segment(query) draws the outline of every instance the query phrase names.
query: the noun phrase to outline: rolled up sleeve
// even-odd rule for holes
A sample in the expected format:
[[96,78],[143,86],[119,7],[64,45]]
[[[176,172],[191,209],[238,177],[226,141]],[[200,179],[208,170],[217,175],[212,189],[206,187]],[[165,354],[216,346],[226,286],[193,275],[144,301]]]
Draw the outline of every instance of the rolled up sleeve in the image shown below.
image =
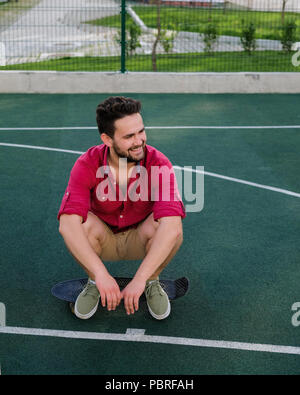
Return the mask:
[[61,203],[57,218],[60,219],[61,214],[76,214],[82,217],[84,222],[86,221],[88,212],[91,206],[91,190],[95,184],[96,176],[93,171],[80,157],[75,163],[72,169],[67,187]]
[[168,160],[163,166],[158,166],[154,172],[151,176],[152,178],[151,182],[154,200],[153,211],[153,216],[156,221],[160,218],[164,217],[173,216],[179,216],[185,219],[186,215],[184,206],[180,196],[177,183],[176,178],[172,165]]

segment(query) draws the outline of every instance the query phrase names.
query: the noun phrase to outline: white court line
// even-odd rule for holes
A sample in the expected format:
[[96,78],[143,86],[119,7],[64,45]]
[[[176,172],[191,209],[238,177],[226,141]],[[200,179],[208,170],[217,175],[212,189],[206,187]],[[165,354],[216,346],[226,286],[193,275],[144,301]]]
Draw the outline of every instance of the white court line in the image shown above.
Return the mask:
[[77,127],[73,126],[75,127],[26,127],[6,128],[0,128],[0,131],[33,131],[52,130],[97,130],[97,127]]
[[[250,129],[248,130],[255,129],[300,129],[300,125],[253,125],[229,126],[225,125],[221,126],[206,126],[202,125],[194,126],[176,126],[178,125],[172,126],[149,126],[145,125],[145,129]],[[12,128],[8,127],[4,128],[0,128],[0,131],[31,131],[52,130],[98,130],[98,128],[94,126],[85,126],[79,127],[73,126],[67,126],[65,127],[18,127]]]
[[300,129],[300,125],[286,125],[282,126],[274,125],[254,126],[244,126],[240,125],[242,126],[148,126],[150,127],[145,126],[146,129]]
[[284,194],[297,197],[300,197],[300,193],[298,193],[283,189],[279,188],[256,183],[236,178],[226,176],[215,173],[193,169],[181,167],[179,166],[173,166],[173,168],[182,169],[186,171],[194,172],[206,175],[206,176],[210,176],[230,181],[239,183],[244,184],[258,188],[265,189]]
[[4,304],[0,302],[0,327],[5,327],[6,325],[6,308]]
[[[240,179],[226,176],[220,174],[204,171],[197,170],[179,166],[173,166],[173,167],[181,170],[194,172],[217,178],[223,179],[229,181],[243,184],[258,188],[264,189],[279,193],[296,197],[300,197],[300,193],[295,192],[283,189],[262,184],[260,184]],[[83,151],[76,151],[56,148],[52,148],[40,146],[24,145],[19,144],[3,143],[0,142],[0,146],[4,146],[22,148],[41,150],[62,152],[65,153],[78,154],[80,155],[84,153]]]
[[41,150],[52,151],[68,153],[74,154],[78,154],[80,155],[84,153],[83,151],[79,151],[67,150],[63,149],[55,148],[40,146],[25,145],[19,144],[1,143],[0,142],[0,146],[6,146],[10,147],[23,148]]
[[142,329],[135,333],[138,330],[127,329],[126,334],[112,333],[105,333],[78,331],[72,331],[45,329],[34,328],[14,327],[6,326],[8,327],[0,327],[0,334],[27,335],[42,336],[77,339],[96,340],[119,341],[140,342],[166,344],[188,346],[218,348],[252,351],[300,355],[300,347],[277,345],[241,342],[217,340],[212,340],[192,338],[176,337],[162,336],[144,335]]

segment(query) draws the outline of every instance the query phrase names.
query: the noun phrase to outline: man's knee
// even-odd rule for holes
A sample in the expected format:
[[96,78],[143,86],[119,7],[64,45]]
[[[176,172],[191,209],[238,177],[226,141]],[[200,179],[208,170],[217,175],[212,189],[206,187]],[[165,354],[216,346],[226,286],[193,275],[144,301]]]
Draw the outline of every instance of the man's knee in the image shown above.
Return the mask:
[[87,219],[83,224],[83,229],[85,233],[85,234],[90,242],[98,241],[100,243],[104,241],[105,239],[106,230],[105,226],[99,218],[93,214],[94,213],[89,212],[87,218]]
[[180,231],[179,229],[179,231],[176,238],[176,244],[179,248],[182,245],[183,241],[183,234],[182,227]]
[[177,251],[181,246],[183,242],[183,234],[182,227],[180,227],[179,226],[178,231],[176,234],[173,250]]
[[137,230],[140,237],[140,238],[145,246],[148,242],[154,237],[155,233],[158,228],[159,224],[158,222],[154,221],[153,214],[152,212],[138,227]]
[[[171,250],[176,251],[179,249],[183,242],[183,234],[182,225],[180,221],[180,224],[176,230],[177,230],[173,248],[173,249]],[[159,227],[160,223],[158,222],[156,222],[155,228],[153,228],[151,233],[148,234],[152,236],[150,238],[149,236],[146,242],[146,251],[148,252],[150,248],[154,237]]]

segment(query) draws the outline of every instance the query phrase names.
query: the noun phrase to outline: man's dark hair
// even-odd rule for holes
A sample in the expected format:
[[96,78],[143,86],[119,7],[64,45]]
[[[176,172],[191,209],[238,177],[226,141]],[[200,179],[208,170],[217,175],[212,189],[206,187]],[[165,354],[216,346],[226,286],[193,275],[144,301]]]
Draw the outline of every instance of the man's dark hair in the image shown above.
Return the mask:
[[109,137],[113,138],[115,130],[115,121],[129,115],[135,114],[140,112],[141,108],[141,104],[139,101],[129,98],[119,96],[115,97],[110,97],[103,102],[98,105],[96,111],[96,119],[100,135],[105,132]]

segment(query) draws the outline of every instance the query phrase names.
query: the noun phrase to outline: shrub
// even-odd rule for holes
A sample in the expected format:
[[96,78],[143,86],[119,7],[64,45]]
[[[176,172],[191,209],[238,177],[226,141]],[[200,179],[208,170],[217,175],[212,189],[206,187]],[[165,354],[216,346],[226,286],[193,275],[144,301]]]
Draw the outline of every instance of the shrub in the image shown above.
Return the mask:
[[173,48],[174,44],[174,41],[178,33],[175,25],[171,23],[169,23],[168,27],[171,31],[168,32],[167,30],[161,30],[160,38],[160,42],[164,49],[165,53],[169,53]]
[[297,25],[296,25],[295,21],[290,20],[285,23],[282,27],[282,31],[281,40],[282,47],[285,52],[291,52],[292,50],[293,44],[297,41],[296,32]]
[[141,45],[139,41],[139,38],[142,32],[139,26],[134,23],[133,23],[129,25],[128,32],[129,33],[127,41],[127,50],[130,55],[133,55],[136,49],[141,47]]
[[[139,38],[142,32],[139,26],[138,26],[134,23],[129,23],[126,29],[126,56],[133,55],[136,49],[141,47],[141,45],[139,41]],[[117,33],[114,37],[115,42],[120,43],[121,43],[121,29],[119,29]]]
[[247,25],[243,26],[241,35],[240,39],[245,52],[246,52],[250,55],[252,51],[256,50],[256,44],[255,33],[256,29],[254,24],[252,22]]
[[204,47],[205,52],[211,53],[212,52],[217,41],[217,29],[216,27],[213,23],[209,23],[205,28],[203,36],[203,40],[205,45],[205,49]]

